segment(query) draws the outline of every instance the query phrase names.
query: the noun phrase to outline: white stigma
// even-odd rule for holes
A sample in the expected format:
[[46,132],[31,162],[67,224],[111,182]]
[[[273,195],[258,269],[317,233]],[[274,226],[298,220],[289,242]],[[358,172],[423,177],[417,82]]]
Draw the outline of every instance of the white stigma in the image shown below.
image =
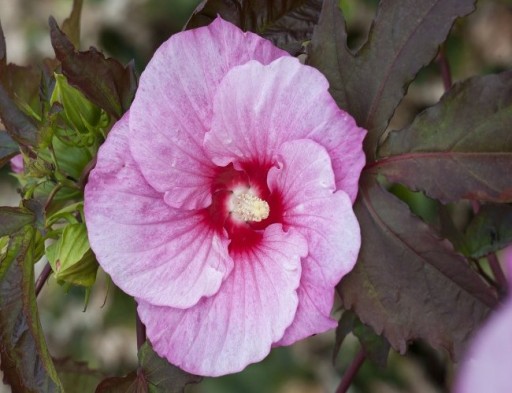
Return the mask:
[[236,218],[242,221],[249,222],[247,221],[259,222],[268,218],[270,210],[269,205],[266,201],[261,199],[253,194],[248,192],[240,193],[235,192],[230,202],[230,211]]

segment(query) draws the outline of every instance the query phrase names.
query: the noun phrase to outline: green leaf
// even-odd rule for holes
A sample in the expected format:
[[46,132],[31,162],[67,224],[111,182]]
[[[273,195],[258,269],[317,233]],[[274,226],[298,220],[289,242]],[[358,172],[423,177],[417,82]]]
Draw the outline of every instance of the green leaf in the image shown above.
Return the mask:
[[72,10],[69,17],[65,19],[62,25],[62,29],[63,33],[67,35],[74,46],[74,47],[79,48],[80,44],[80,23],[81,15],[83,0],[74,0]]
[[361,179],[361,191],[354,208],[361,227],[362,245],[357,265],[341,282],[338,288],[345,309],[352,309],[363,323],[372,327],[377,334],[382,334],[398,352],[404,353],[410,340],[424,339],[434,347],[446,349],[453,358],[458,357],[468,338],[485,318],[489,311],[497,302],[496,296],[461,255],[455,253],[450,243],[439,238],[423,221],[412,215],[406,204],[383,189],[374,176],[364,174]]
[[20,153],[19,145],[12,139],[6,131],[0,130],[0,168],[4,166],[11,158]]
[[405,94],[408,85],[415,77],[417,73],[435,57],[439,46],[446,38],[455,19],[466,15],[474,10],[474,0],[408,0],[404,1],[382,0],[366,43],[354,54],[347,48],[347,36],[344,19],[337,0],[325,0],[319,24],[314,33],[309,50],[308,63],[322,71],[330,82],[330,90],[338,105],[355,117],[358,124],[370,131],[365,141],[365,148],[371,160],[375,157],[377,145],[393,113]]
[[4,381],[9,384],[14,392],[41,393],[62,393],[63,389],[58,377],[46,345],[42,329],[39,320],[34,290],[33,253],[34,231],[30,226],[26,227],[11,238],[6,253],[0,262],[0,346],[1,368],[4,374]]
[[472,78],[456,85],[444,95],[440,102],[418,115],[411,125],[400,131],[392,132],[378,153],[385,158],[374,163],[372,170],[384,174],[390,181],[402,183],[415,190],[422,190],[428,195],[445,203],[462,199],[469,199],[499,202],[512,202],[512,177],[509,170],[512,166],[512,75],[512,70],[499,74]]
[[78,90],[70,86],[64,75],[55,73],[55,86],[50,100],[50,104],[58,103],[62,105],[63,109],[63,116],[68,126],[82,134],[86,134],[91,130],[97,129],[101,120],[102,111],[97,106],[93,104]]
[[63,386],[66,393],[89,393],[93,392],[99,383],[104,377],[104,375],[98,371],[89,369],[86,363],[80,362],[76,362],[68,358],[66,359],[60,359],[54,360],[54,363]]
[[26,209],[14,207],[8,207],[2,206],[0,209],[0,237],[14,234],[20,230],[26,225],[31,224],[35,221],[35,217],[33,213]]
[[96,276],[98,265],[95,256],[91,249],[88,239],[86,226],[81,222],[76,224],[68,224],[64,229],[61,237],[54,243],[46,248],[46,256],[59,283],[67,283],[91,288],[96,280]]
[[166,360],[158,356],[147,342],[143,344],[138,353],[140,366],[143,368],[146,379],[148,383],[150,393],[183,393],[185,386],[191,383],[197,383],[201,381],[202,377],[196,376],[188,373],[171,364]]
[[500,205],[490,204],[482,206],[478,213],[473,219],[466,230],[465,237],[465,243],[469,255],[475,258],[480,258],[490,253],[495,252],[509,245],[512,241],[512,205]]
[[188,24],[186,28],[194,28],[207,25],[219,15],[224,19],[238,26],[245,31],[252,31],[271,41],[277,46],[294,54],[301,51],[303,42],[310,39],[315,25],[318,21],[322,4],[322,0],[206,0],[200,4]]
[[55,151],[55,155],[60,169],[63,173],[77,180],[79,180],[82,175],[84,169],[88,163],[92,160],[97,149],[95,145],[89,147],[69,146],[56,137],[53,137],[52,144]]
[[0,236],[0,262],[5,256],[7,251],[7,247],[9,244],[9,236]]
[[106,59],[102,53],[93,48],[85,52],[77,52],[71,41],[59,28],[55,20],[50,17],[51,41],[57,58],[61,63],[63,73],[70,84],[78,89],[91,101],[116,118],[120,118],[129,107],[134,96],[137,85],[137,81],[133,64],[132,62],[125,68],[117,61],[111,58]]
[[147,393],[149,392],[147,383],[142,373],[138,373],[137,371],[134,371],[123,377],[114,377],[108,378],[102,381],[96,388],[95,393]]
[[127,392],[134,393],[183,393],[186,385],[200,382],[203,378],[185,372],[177,367],[172,365],[166,360],[161,358],[154,352],[149,343],[145,342],[138,351],[139,365],[138,370],[132,372],[124,377],[119,377],[109,378],[103,381],[96,389],[96,393],[123,393]]
[[358,338],[368,357],[375,364],[382,368],[386,367],[390,346],[388,341],[383,337],[378,335],[368,326],[362,323],[352,311],[344,311],[339,321],[336,331],[336,339],[333,354],[333,362],[338,354],[345,337],[351,332]]

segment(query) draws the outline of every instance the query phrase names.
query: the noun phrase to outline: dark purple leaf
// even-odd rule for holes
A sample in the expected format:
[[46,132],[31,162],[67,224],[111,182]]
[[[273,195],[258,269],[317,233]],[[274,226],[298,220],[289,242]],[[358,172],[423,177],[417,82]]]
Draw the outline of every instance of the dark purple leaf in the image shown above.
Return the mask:
[[364,324],[371,326],[377,334],[382,334],[396,350],[404,353],[410,340],[424,339],[434,347],[446,349],[453,357],[457,357],[470,335],[480,324],[497,301],[495,295],[461,255],[455,253],[450,243],[439,238],[423,221],[412,215],[406,204],[384,190],[373,175],[364,174],[361,180],[361,191],[355,206],[355,211],[361,226],[362,244],[358,262],[352,272],[344,278],[338,288],[345,309],[352,309]]
[[404,96],[407,87],[419,71],[435,57],[439,46],[446,38],[455,19],[468,14],[474,9],[474,0],[408,0],[404,1],[382,0],[366,43],[354,54],[348,49],[344,19],[340,9],[338,0],[325,0],[319,24],[314,33],[309,52],[308,63],[317,68],[325,74],[330,83],[332,93],[339,106],[354,116],[360,126],[368,129],[369,133],[365,141],[365,147],[370,159],[375,157],[377,145],[394,111]]
[[86,363],[80,362],[76,362],[68,358],[66,359],[60,359],[54,360],[54,363],[65,392],[82,393],[90,393],[94,391],[100,381],[104,378],[103,374],[95,370],[90,370]]
[[219,15],[224,19],[238,26],[245,31],[252,31],[270,40],[276,45],[293,54],[299,53],[302,47],[302,43],[310,39],[315,25],[318,21],[322,4],[322,0],[228,0],[207,0],[202,2],[188,23],[187,28],[194,28],[207,25]]
[[33,254],[34,250],[34,231],[30,226],[26,227],[10,238],[6,253],[0,256],[0,363],[4,376],[4,381],[11,386],[13,392],[48,393],[62,393],[63,389],[48,351],[41,326],[39,320],[34,290]]
[[123,393],[127,392],[138,393],[183,393],[186,385],[200,382],[203,377],[196,376],[183,371],[177,367],[172,365],[166,360],[158,356],[153,350],[147,342],[141,346],[138,353],[139,361],[139,369],[121,378],[117,377],[104,380],[96,389],[96,393]]
[[123,377],[116,377],[108,378],[102,381],[96,388],[95,393],[147,393],[149,392],[147,383],[142,373],[138,373],[137,371],[134,371]]
[[17,103],[22,103],[31,107],[37,111],[39,104],[38,97],[41,74],[35,67],[29,66],[24,67],[13,64],[8,64],[7,62],[6,43],[0,23],[0,82],[11,98],[13,100]]
[[80,22],[83,0],[73,0],[73,5],[72,10],[69,17],[65,19],[62,25],[62,29],[63,33],[67,35],[75,48],[79,48],[80,44]]
[[186,385],[193,383],[197,383],[201,381],[202,377],[190,374],[169,363],[168,361],[158,356],[147,342],[139,349],[139,362],[144,371],[144,374],[149,384],[149,389],[151,393],[183,393]]
[[93,48],[85,52],[77,51],[70,40],[59,28],[55,20],[50,17],[51,40],[57,58],[61,63],[63,72],[69,83],[81,91],[87,98],[113,116],[119,119],[129,107],[134,96],[137,84],[133,62],[126,67],[123,67],[119,62],[111,58],[106,59],[102,53]]
[[11,158],[20,153],[19,145],[12,139],[6,131],[0,130],[0,168],[4,166]]
[[0,82],[0,118],[11,138],[21,145],[30,146],[35,146],[37,143],[37,128],[32,119],[20,110],[12,100],[7,92]]
[[361,345],[369,359],[378,366],[382,368],[386,367],[390,346],[388,341],[383,337],[376,334],[371,327],[367,326],[360,321],[356,314],[351,311],[344,311],[339,321],[336,331],[336,340],[333,353],[333,361],[337,356],[345,338],[349,333],[353,333],[358,338]]
[[385,175],[390,181],[401,183],[415,190],[422,190],[428,195],[445,203],[462,199],[471,199],[498,202],[512,202],[512,177],[509,172],[512,165],[512,70],[499,74],[472,78],[454,86],[437,104],[418,115],[411,125],[400,131],[392,132],[378,153],[384,158],[372,165],[374,170]]
[[0,82],[4,87],[11,98],[22,110],[23,106],[31,108],[35,112],[40,114],[41,110],[41,106],[39,96],[39,91],[41,78],[41,74],[40,70],[32,66],[20,66],[13,64],[9,64],[5,66],[0,65]]
[[29,67],[22,67],[11,64],[7,64],[5,38],[0,24],[0,118],[11,138],[20,144],[30,146],[36,145],[37,141],[37,128],[33,120],[19,109],[18,104],[23,104],[29,107],[35,107],[38,103],[38,97],[40,73]]
[[31,224],[35,221],[35,217],[34,213],[26,209],[19,208],[15,207],[8,207],[2,206],[0,209],[0,237],[14,234],[24,227],[26,225]]

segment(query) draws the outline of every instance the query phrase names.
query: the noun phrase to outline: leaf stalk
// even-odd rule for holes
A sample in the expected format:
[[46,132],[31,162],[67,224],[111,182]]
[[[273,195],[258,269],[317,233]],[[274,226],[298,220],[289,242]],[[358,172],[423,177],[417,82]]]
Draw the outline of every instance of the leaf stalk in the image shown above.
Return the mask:
[[51,267],[49,262],[47,262],[37,280],[36,279],[35,288],[35,293],[36,297],[38,296],[49,277],[52,271]]
[[137,312],[136,313],[136,326],[137,346],[137,350],[139,350],[146,341],[146,328],[145,326],[140,319],[140,318]]
[[362,347],[343,376],[341,381],[335,393],[346,393],[348,390],[361,366],[362,366],[366,359],[366,352]]

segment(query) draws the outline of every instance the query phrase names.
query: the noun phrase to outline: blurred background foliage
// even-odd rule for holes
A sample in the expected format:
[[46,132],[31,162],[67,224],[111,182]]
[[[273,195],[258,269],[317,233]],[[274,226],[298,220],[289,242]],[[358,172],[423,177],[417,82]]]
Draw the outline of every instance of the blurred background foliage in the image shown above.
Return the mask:
[[[39,297],[40,315],[50,350],[56,358],[71,357],[106,375],[125,375],[136,367],[135,306],[133,300],[111,285],[105,274],[100,273],[88,306],[84,312],[84,292],[74,287],[67,293],[51,278]],[[180,31],[199,0],[85,0],[82,15],[82,49],[94,46],[125,64],[134,58],[137,71],[141,72],[157,47],[173,33]],[[351,334],[344,342],[333,364],[332,359],[334,331],[304,341],[291,347],[274,349],[268,358],[238,374],[215,379],[205,379],[200,385],[187,387],[187,392],[230,393],[240,392],[299,393],[334,392],[341,376],[359,350],[359,343]],[[473,75],[497,72],[512,67],[512,0],[478,0],[476,12],[464,19],[457,21],[444,47],[445,52],[451,66],[454,82]],[[373,393],[425,393],[448,392],[454,370],[445,353],[438,353],[422,342],[412,344],[405,357],[391,352],[385,370],[366,361],[355,380],[350,392]],[[38,63],[43,57],[53,57],[46,18],[51,14],[60,22],[68,15],[72,0],[0,0],[0,18],[6,38],[8,61],[20,64]],[[438,64],[434,62],[423,70],[409,88],[408,93],[392,119],[389,129],[398,129],[408,124],[418,112],[438,101],[444,90]],[[341,5],[346,17],[350,47],[356,49],[365,41],[378,4],[378,0],[342,0]],[[432,225],[438,204],[423,195],[395,185],[391,190],[408,203],[414,212]],[[17,206],[16,179],[10,175],[8,166],[0,170],[0,205]],[[460,205],[448,207],[461,222],[468,216],[469,206]],[[0,385],[0,393],[10,392],[9,387]],[[39,262],[35,270],[42,270]]]

